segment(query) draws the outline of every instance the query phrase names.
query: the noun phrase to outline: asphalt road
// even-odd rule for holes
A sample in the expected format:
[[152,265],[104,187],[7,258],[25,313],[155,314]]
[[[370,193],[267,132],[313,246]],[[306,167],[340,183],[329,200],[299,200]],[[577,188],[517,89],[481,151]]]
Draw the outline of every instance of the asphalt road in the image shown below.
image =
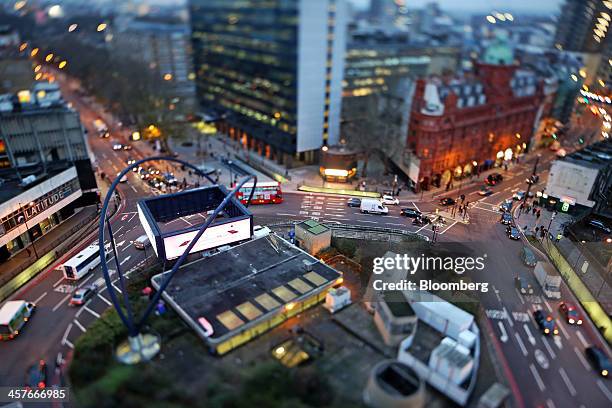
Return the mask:
[[[317,194],[284,193],[284,204],[251,207],[257,224],[312,218],[327,222],[406,229],[432,238],[431,226],[421,227],[412,226],[411,219],[400,216],[400,207],[413,207],[427,213],[435,213],[440,195],[457,196],[464,193],[470,204],[468,225],[448,218],[437,234],[439,242],[464,242],[487,255],[487,267],[482,274],[473,276],[476,281],[489,282],[490,291],[480,296],[491,325],[482,329],[493,334],[501,353],[499,360],[520,397],[519,406],[576,407],[603,407],[612,405],[612,392],[609,383],[600,379],[585,360],[583,350],[588,344],[602,344],[590,321],[580,328],[565,325],[557,311],[558,303],[544,298],[531,272],[520,260],[519,253],[524,241],[510,241],[505,234],[505,229],[499,222],[498,205],[516,191],[526,187],[524,180],[532,173],[533,159],[503,172],[505,180],[494,188],[494,194],[487,197],[477,195],[482,183],[468,184],[449,192],[437,195],[427,194],[413,201],[403,200],[399,206],[391,206],[389,214],[384,216],[360,214],[359,208],[346,207],[346,198]],[[76,340],[110,304],[108,294],[102,283],[99,267],[79,282],[79,286],[95,283],[101,287],[101,292],[84,307],[74,308],[67,306],[73,286],[66,283],[58,271],[51,269],[11,298],[36,302],[38,306],[36,314],[15,341],[3,343],[0,349],[0,373],[1,385],[23,385],[27,367],[42,358],[52,367],[57,352],[68,353]],[[132,241],[143,233],[136,212],[136,201],[151,194],[151,189],[133,174],[129,174],[127,183],[121,183],[122,207],[112,221],[122,269],[129,270],[145,260],[145,252],[134,249]],[[81,114],[83,123],[89,130],[90,146],[99,169],[112,176],[123,168],[128,157],[137,158],[144,157],[137,148],[128,152],[111,150],[112,139],[98,139],[91,123],[100,113],[92,110],[88,102],[65,89],[65,96]],[[535,309],[542,309],[556,318],[561,335],[548,339],[540,334],[531,315]],[[518,293],[514,281],[516,274],[529,280],[536,291],[534,295],[525,296]],[[111,132],[120,142],[125,141],[126,131],[111,123]],[[544,151],[539,168],[546,169],[553,153]],[[564,285],[561,299],[577,303]],[[91,235],[75,251],[96,240]],[[540,173],[540,188],[545,183],[546,171]],[[57,375],[52,375],[52,384],[61,381]],[[149,249],[146,255],[154,256]]]

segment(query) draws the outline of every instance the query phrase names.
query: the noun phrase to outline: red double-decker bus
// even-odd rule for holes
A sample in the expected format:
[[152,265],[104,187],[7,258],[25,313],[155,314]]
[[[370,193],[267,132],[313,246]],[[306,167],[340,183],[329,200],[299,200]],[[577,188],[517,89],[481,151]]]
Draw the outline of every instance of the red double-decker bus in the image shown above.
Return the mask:
[[[252,204],[278,204],[283,202],[280,183],[275,181],[265,181],[261,182],[257,182],[251,203]],[[247,183],[236,193],[236,197],[245,205],[253,187],[253,183]]]

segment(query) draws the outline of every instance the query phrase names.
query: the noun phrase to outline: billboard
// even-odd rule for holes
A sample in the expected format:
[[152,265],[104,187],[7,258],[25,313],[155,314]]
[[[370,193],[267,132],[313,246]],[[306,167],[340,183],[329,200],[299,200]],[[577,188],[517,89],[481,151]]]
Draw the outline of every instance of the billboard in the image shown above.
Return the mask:
[[[251,239],[251,218],[248,218],[209,226],[189,253],[193,253],[248,239]],[[180,257],[191,241],[196,235],[198,231],[191,231],[169,236],[163,237],[163,243],[167,260]]]
[[589,198],[598,174],[599,169],[587,166],[582,166],[578,164],[563,160],[557,160],[552,163],[547,183],[546,190],[548,195],[559,199],[564,202],[567,202],[573,205],[577,204],[588,207],[593,207],[594,201],[590,200]]

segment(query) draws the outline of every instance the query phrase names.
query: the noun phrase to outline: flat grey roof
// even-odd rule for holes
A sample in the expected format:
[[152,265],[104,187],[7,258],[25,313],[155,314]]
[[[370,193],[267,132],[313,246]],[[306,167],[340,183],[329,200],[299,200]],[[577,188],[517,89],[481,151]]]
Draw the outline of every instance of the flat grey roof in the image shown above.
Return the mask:
[[[329,287],[342,274],[275,235],[249,241],[208,257],[183,266],[179,269],[164,293],[196,324],[199,318],[204,317],[215,331],[209,338],[213,341],[233,332],[240,332],[248,323],[263,321],[270,315],[275,314],[287,304],[307,297]],[[161,273],[152,278],[154,285],[159,286],[163,280]]]

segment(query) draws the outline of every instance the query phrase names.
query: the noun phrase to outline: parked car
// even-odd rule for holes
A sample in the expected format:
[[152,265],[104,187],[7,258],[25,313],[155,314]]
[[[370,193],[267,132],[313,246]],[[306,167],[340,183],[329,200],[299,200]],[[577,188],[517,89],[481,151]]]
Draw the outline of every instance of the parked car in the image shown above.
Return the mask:
[[606,234],[610,234],[611,233],[611,229],[603,222],[597,219],[589,219],[587,223],[587,225],[606,233]]
[[439,200],[439,204],[443,206],[450,206],[455,204],[456,202],[453,198],[449,197],[444,197]]
[[33,389],[44,389],[47,385],[47,365],[45,361],[41,359],[37,364],[34,364],[29,367],[26,374],[26,387]]
[[525,280],[520,277],[521,276],[516,276],[515,278],[515,282],[517,289],[522,294],[533,294],[534,292],[532,285]]
[[96,286],[88,286],[81,288],[77,289],[73,294],[69,302],[69,305],[74,306],[79,306],[83,305],[96,294],[97,290]]
[[347,201],[347,206],[350,207],[360,207],[361,203],[361,199],[357,198],[349,198]]
[[493,186],[499,184],[502,180],[503,182],[503,176],[499,173],[492,173],[486,177],[484,181],[486,185]]
[[578,325],[582,325],[583,321],[578,311],[574,305],[570,303],[564,302],[559,303],[559,310],[566,320],[567,323],[572,325],[574,324]]
[[500,218],[500,223],[504,225],[511,225],[513,221],[512,216],[510,213],[506,212],[504,214],[503,212],[501,219]]
[[478,194],[481,196],[489,196],[493,194],[493,190],[491,188],[487,187],[484,188],[478,191]]
[[506,231],[508,238],[515,240],[520,240],[520,233],[517,227],[512,226],[508,226],[506,230]]
[[399,199],[390,195],[383,195],[381,199],[381,202],[386,205],[399,205]]
[[422,216],[422,213],[418,210],[414,208],[402,208],[400,212],[401,215],[411,218],[418,218]]
[[548,315],[545,316],[543,310],[538,310],[533,313],[534,320],[542,332],[546,335],[558,335],[558,329],[556,324],[552,316]]
[[607,378],[612,370],[612,364],[610,360],[603,350],[596,346],[590,346],[585,349],[585,354],[587,358],[602,377],[606,377]]

